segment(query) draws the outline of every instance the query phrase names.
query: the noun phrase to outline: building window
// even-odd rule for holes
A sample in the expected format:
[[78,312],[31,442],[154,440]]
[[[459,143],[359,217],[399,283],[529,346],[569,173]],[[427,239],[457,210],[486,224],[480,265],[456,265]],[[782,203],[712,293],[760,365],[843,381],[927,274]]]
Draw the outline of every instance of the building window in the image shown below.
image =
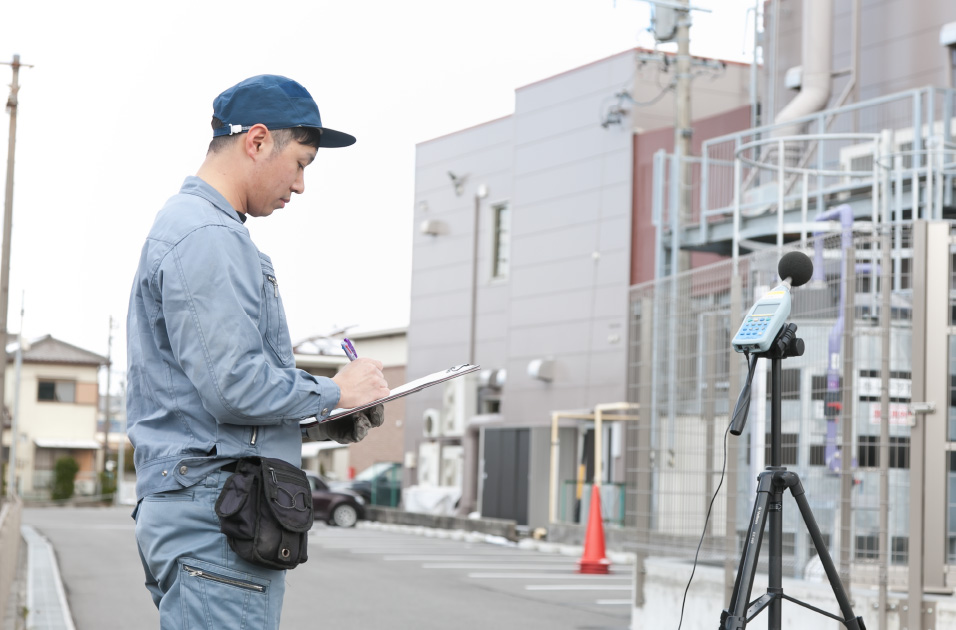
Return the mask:
[[[798,463],[799,434],[781,433],[781,460],[780,465],[785,466],[796,466]],[[768,432],[765,436],[765,465],[771,465],[772,445],[772,434]],[[747,464],[750,465],[750,437],[748,434],[747,460]]]
[[891,538],[891,563],[898,565],[906,565],[908,562],[908,537],[900,536],[895,536]]
[[950,451],[947,453],[948,459],[947,484],[947,527],[948,549],[947,560],[950,564],[956,562],[956,451]]
[[856,560],[877,560],[879,557],[878,535],[862,535],[856,537]]
[[510,238],[511,226],[510,211],[508,202],[493,205],[494,225],[494,239],[493,278],[507,278],[510,264]]
[[50,402],[73,403],[76,401],[76,383],[72,381],[40,380],[38,386],[37,401]]
[[[858,436],[858,460],[860,467],[879,467],[879,436]],[[904,469],[909,469],[909,438],[891,436],[889,446],[889,468]]]

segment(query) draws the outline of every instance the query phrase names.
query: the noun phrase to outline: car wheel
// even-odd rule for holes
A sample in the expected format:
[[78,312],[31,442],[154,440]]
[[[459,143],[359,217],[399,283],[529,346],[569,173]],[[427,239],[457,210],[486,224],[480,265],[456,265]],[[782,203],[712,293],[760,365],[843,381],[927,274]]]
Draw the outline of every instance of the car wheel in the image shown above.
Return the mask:
[[333,510],[331,522],[334,524],[341,527],[352,527],[356,524],[358,517],[356,509],[350,505],[346,504],[341,504]]

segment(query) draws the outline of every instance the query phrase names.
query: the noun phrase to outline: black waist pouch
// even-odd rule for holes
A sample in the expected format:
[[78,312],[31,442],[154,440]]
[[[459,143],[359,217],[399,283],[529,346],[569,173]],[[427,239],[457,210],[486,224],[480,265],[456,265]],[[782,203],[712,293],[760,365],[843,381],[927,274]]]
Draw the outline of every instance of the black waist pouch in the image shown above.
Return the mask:
[[231,548],[243,559],[258,565],[274,569],[291,569],[307,561],[308,533],[313,523],[313,505],[310,485],[304,472],[291,464],[275,458],[248,457],[238,460],[234,474],[228,478],[215,505],[222,532],[226,535]]

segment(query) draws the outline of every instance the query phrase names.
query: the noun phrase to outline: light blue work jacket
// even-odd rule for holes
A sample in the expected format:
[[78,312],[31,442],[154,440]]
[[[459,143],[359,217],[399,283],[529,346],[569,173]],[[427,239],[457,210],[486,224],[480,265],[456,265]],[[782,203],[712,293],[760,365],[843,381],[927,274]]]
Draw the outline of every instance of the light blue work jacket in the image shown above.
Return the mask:
[[242,219],[221,194],[197,177],[188,177],[181,190],[160,210],[144,245],[131,292],[127,323],[128,384],[127,397],[128,434],[134,447],[138,500],[149,494],[192,486],[214,469],[240,457],[254,455],[276,457],[300,466],[302,434],[297,423],[303,418],[327,415],[338,403],[340,390],[329,378],[316,377],[294,367],[292,348],[277,279],[270,258],[257,250]]

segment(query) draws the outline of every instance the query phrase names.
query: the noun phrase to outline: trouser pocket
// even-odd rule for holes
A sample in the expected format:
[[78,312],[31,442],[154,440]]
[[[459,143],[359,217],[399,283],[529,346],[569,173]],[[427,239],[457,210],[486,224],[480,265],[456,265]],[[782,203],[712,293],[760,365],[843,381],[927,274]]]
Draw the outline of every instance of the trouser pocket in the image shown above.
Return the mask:
[[[278,611],[270,611],[270,581],[250,574],[191,558],[182,558],[180,562],[180,585],[184,630],[218,630],[224,628],[240,628],[244,630],[272,630],[277,627]],[[281,601],[275,604],[281,607]]]

